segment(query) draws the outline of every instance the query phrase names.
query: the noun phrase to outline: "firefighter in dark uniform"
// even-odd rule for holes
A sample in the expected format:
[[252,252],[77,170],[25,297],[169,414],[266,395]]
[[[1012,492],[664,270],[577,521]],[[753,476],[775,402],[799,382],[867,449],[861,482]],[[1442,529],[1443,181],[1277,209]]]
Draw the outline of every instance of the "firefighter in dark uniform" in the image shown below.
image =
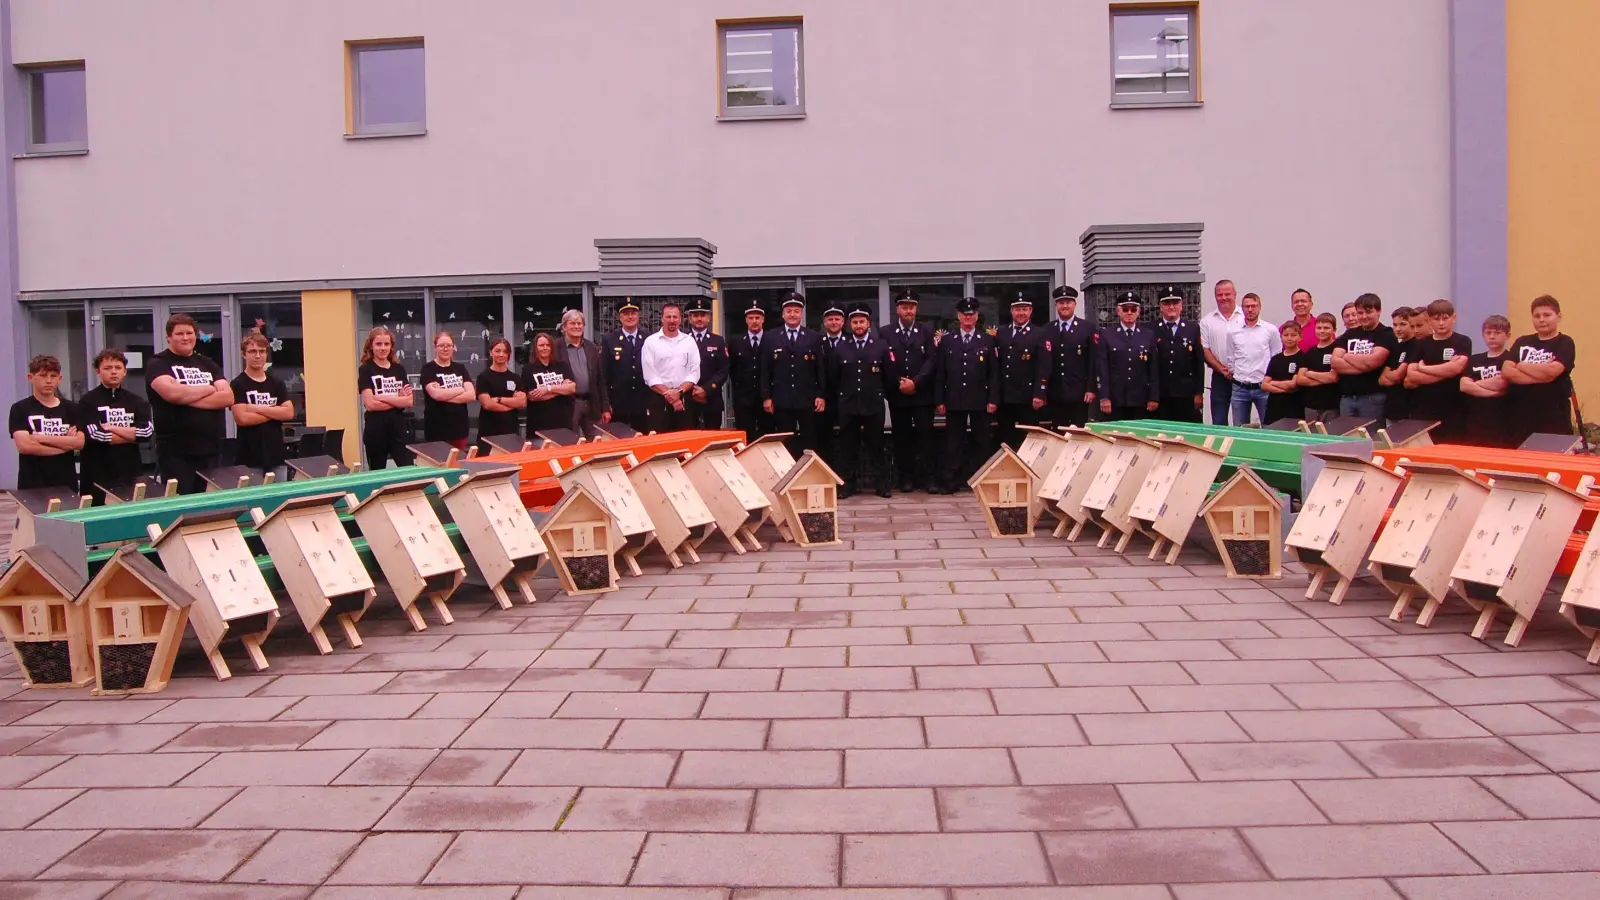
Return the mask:
[[1085,425],[1096,396],[1095,353],[1095,331],[1091,324],[1075,316],[1078,292],[1074,287],[1063,285],[1052,291],[1058,318],[1049,328],[1051,367],[1046,418],[1053,427]]
[[836,352],[845,337],[845,313],[839,306],[831,306],[824,311],[822,340],[824,355],[824,374],[823,395],[825,402],[824,408],[817,416],[817,451],[819,456],[837,471],[838,467],[836,428],[839,420],[837,405],[838,376]]
[[991,454],[991,419],[998,407],[1000,396],[1000,370],[994,337],[977,328],[979,302],[968,296],[957,304],[958,328],[942,336],[936,352],[935,385],[936,411],[945,417],[945,445],[937,493],[955,494],[960,483]]
[[690,301],[688,308],[689,330],[700,349],[700,376],[689,402],[694,426],[705,429],[719,429],[723,428],[724,408],[723,387],[728,380],[730,366],[726,338],[710,331],[712,312],[709,298],[698,297]]
[[1000,399],[998,419],[1000,441],[1015,450],[1021,446],[1022,434],[1018,425],[1037,425],[1046,402],[1051,370],[1051,342],[1046,328],[1032,326],[1033,303],[1020,292],[1011,304],[1011,323],[998,329],[996,334],[997,350],[1000,360]]
[[746,327],[742,333],[727,340],[728,375],[734,412],[734,425],[736,429],[745,431],[747,443],[773,431],[771,414],[763,408],[760,384],[760,360],[764,334],[765,311],[757,304],[752,304],[744,313]]
[[889,390],[887,395],[893,438],[893,458],[899,489],[902,493],[935,487],[933,423],[934,417],[934,374],[935,346],[931,327],[917,321],[918,294],[910,288],[900,291],[896,298],[896,321],[882,326],[878,332],[879,341],[884,344],[888,355]]
[[644,383],[640,354],[647,335],[640,329],[640,308],[629,296],[617,308],[619,328],[605,335],[601,342],[601,367],[610,408],[603,420],[623,423],[641,432],[649,430],[648,413],[654,393]]
[[1198,323],[1182,319],[1183,298],[1177,286],[1167,286],[1160,299],[1161,320],[1155,327],[1160,380],[1160,398],[1155,417],[1172,421],[1198,423],[1202,421],[1206,367]]
[[851,310],[849,334],[835,351],[838,378],[835,396],[839,425],[840,477],[845,481],[838,494],[842,499],[873,486],[879,497],[890,498],[892,474],[883,467],[883,415],[886,392],[892,388],[894,380],[889,371],[888,346],[871,335],[871,313],[862,305]]
[[764,336],[761,350],[760,385],[763,408],[773,416],[773,424],[775,432],[789,432],[794,435],[786,442],[792,454],[798,457],[806,449],[816,450],[816,418],[825,408],[823,390],[825,382],[822,339],[818,333],[803,327],[805,297],[798,292],[791,292],[784,301],[782,309],[783,324]]
[[1142,304],[1136,292],[1128,291],[1119,295],[1117,324],[1105,327],[1097,336],[1096,356],[1101,414],[1114,419],[1147,418],[1159,405],[1159,370],[1155,333],[1137,324]]

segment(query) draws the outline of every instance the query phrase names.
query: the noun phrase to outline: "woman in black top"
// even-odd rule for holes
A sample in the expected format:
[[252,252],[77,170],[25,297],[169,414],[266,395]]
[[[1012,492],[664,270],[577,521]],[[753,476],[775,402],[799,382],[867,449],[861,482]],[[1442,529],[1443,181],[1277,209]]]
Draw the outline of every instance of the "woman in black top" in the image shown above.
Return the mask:
[[480,408],[478,427],[479,453],[486,456],[491,448],[483,442],[483,438],[501,435],[521,435],[521,411],[527,405],[527,397],[518,375],[508,367],[512,352],[511,343],[504,338],[497,338],[491,344],[488,351],[491,362],[475,380]]
[[476,399],[476,391],[465,366],[452,360],[455,350],[454,340],[448,331],[439,331],[434,340],[435,357],[423,366],[420,373],[426,396],[424,406],[424,434],[427,441],[443,441],[462,451],[466,450],[470,426],[469,403]]
[[[237,427],[237,443],[234,464],[275,472],[286,458],[283,436],[282,424],[293,417],[294,407],[288,396],[288,388],[282,380],[268,372],[266,368],[270,346],[266,337],[257,331],[244,336],[241,347],[245,369],[232,383],[234,402],[231,408]],[[342,456],[342,452],[333,447],[330,453]]]
[[548,334],[541,333],[536,336],[530,357],[522,372],[523,387],[527,392],[527,431],[530,437],[540,430],[572,428],[573,397],[576,392],[576,384],[566,361],[554,357],[554,339]]
[[397,467],[411,464],[411,455],[406,446],[410,439],[410,418],[414,402],[413,389],[404,367],[393,359],[394,337],[387,327],[379,326],[372,329],[364,341],[358,375],[358,387],[364,411],[363,444],[366,454],[368,468],[384,468],[391,458]]

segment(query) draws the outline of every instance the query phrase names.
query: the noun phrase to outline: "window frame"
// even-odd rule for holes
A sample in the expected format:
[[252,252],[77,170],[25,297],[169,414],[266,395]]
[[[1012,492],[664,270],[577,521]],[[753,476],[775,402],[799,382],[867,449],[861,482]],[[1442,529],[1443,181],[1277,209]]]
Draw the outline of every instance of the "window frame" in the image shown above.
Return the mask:
[[[88,128],[87,71],[85,59],[23,64],[16,65],[23,81],[24,111],[25,125],[23,138],[24,148],[17,158],[81,155],[87,154],[89,150],[87,136]],[[41,111],[36,108],[34,90],[35,78],[49,73],[79,71],[84,72],[84,140],[37,143],[33,140],[36,124]]]
[[[716,23],[716,66],[717,118],[721,121],[802,119],[807,115],[805,49],[806,43],[803,17],[797,15],[753,18],[719,19]],[[727,67],[727,38],[729,31],[743,31],[763,27],[792,27],[796,32],[797,103],[787,107],[772,106],[730,107],[727,103],[726,77]]]
[[[1110,106],[1114,109],[1191,108],[1202,106],[1201,71],[1200,5],[1196,0],[1186,2],[1175,0],[1175,2],[1144,2],[1114,3],[1109,6],[1108,28],[1110,90]],[[1119,93],[1117,89],[1118,65],[1118,53],[1116,39],[1116,23],[1120,17],[1182,14],[1188,18],[1189,90],[1181,93],[1137,94]]]
[[[422,36],[355,40],[344,41],[345,87],[345,138],[350,139],[361,139],[391,137],[422,136],[427,135],[426,43]],[[421,121],[368,126],[362,125],[360,102],[360,71],[359,56],[363,51],[401,49],[417,48],[423,52],[423,89]]]

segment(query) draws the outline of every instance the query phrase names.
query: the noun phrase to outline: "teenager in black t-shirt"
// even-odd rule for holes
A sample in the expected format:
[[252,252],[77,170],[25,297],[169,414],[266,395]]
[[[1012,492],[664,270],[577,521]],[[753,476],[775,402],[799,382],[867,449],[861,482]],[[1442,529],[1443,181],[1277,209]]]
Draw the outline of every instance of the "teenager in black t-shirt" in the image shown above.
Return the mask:
[[1359,296],[1355,302],[1360,328],[1348,330],[1337,338],[1334,345],[1332,367],[1338,374],[1341,394],[1340,415],[1372,419],[1376,428],[1385,425],[1385,394],[1380,382],[1382,371],[1390,359],[1398,354],[1399,350],[1394,331],[1381,324],[1381,299],[1375,294],[1367,293]]
[[158,472],[163,480],[177,480],[180,493],[204,492],[206,486],[197,473],[219,465],[225,426],[225,410],[232,406],[235,397],[219,363],[207,356],[196,352],[198,325],[192,317],[182,313],[171,316],[166,322],[167,350],[152,356],[145,370],[155,430]]
[[79,412],[85,425],[85,443],[80,456],[80,491],[95,496],[95,503],[103,502],[103,493],[96,486],[132,481],[143,473],[143,463],[139,441],[148,439],[154,434],[149,405],[143,397],[124,388],[126,373],[126,357],[120,350],[107,348],[96,355],[94,365],[100,384],[78,400]]
[[[235,400],[232,411],[237,427],[237,446],[235,464],[275,472],[286,458],[281,424],[294,416],[294,405],[288,397],[287,384],[266,369],[270,345],[266,337],[258,332],[244,336],[241,347],[245,370],[231,382]],[[329,455],[342,456],[342,448],[328,448]]]
[[536,336],[529,360],[522,370],[522,383],[528,394],[528,432],[530,436],[541,430],[573,427],[573,399],[576,393],[576,384],[567,359],[554,355],[554,343],[550,336],[542,334]]
[[1299,349],[1301,326],[1290,319],[1279,327],[1283,348],[1282,352],[1273,356],[1269,361],[1262,387],[1269,394],[1265,415],[1262,421],[1264,425],[1284,419],[1301,420],[1304,410],[1303,399],[1296,382],[1300,361]]
[[1380,375],[1379,382],[1385,395],[1385,419],[1392,421],[1411,417],[1412,395],[1406,389],[1404,383],[1413,354],[1412,308],[1400,307],[1391,313],[1392,329],[1397,349],[1390,354]]
[[30,395],[11,405],[9,416],[9,428],[19,454],[18,489],[54,487],[76,490],[78,482],[74,453],[84,445],[84,435],[78,430],[78,407],[57,395],[61,377],[60,362],[53,356],[39,355],[30,359],[27,378],[32,388]]
[[1472,343],[1469,337],[1455,332],[1456,315],[1453,304],[1440,298],[1426,308],[1432,333],[1416,336],[1413,341],[1414,354],[1406,379],[1406,385],[1413,397],[1413,413],[1416,418],[1440,422],[1430,435],[1436,443],[1461,441],[1466,435],[1466,422],[1463,414],[1459,384],[1471,358]]
[[1510,323],[1504,316],[1494,315],[1484,321],[1482,332],[1487,351],[1471,356],[1459,384],[1462,400],[1466,442],[1481,446],[1513,449],[1521,442],[1513,439],[1511,417],[1507,396],[1508,384],[1501,375],[1501,364],[1506,358],[1506,345],[1509,338]]
[[382,469],[391,459],[397,467],[411,464],[413,458],[406,446],[411,436],[410,424],[414,399],[413,389],[405,369],[393,359],[394,336],[384,325],[372,328],[364,341],[358,375],[358,389],[364,411],[362,441],[369,469]]
[[1571,337],[1560,333],[1561,316],[1559,302],[1548,294],[1532,300],[1531,313],[1535,334],[1518,337],[1501,368],[1502,374],[1509,384],[1508,399],[1514,412],[1514,433],[1519,436],[1518,444],[1532,434],[1573,434],[1570,400],[1573,392],[1571,372],[1575,364],[1575,345]]
[[1339,415],[1340,393],[1337,374],[1332,369],[1332,355],[1339,321],[1330,313],[1321,313],[1316,320],[1317,345],[1302,349],[1296,379],[1304,408],[1302,414],[1305,421],[1330,421]]
[[504,338],[497,338],[491,344],[488,351],[491,362],[474,381],[480,406],[478,433],[480,443],[479,454],[487,455],[490,450],[487,444],[482,443],[482,438],[500,435],[520,435],[522,410],[526,405],[527,397],[518,374],[509,368],[512,352],[511,343]]
[[435,357],[423,365],[420,372],[425,394],[423,419],[425,440],[446,442],[465,452],[470,429],[469,404],[476,399],[476,392],[467,369],[462,364],[452,361],[455,350],[454,340],[448,331],[439,331],[434,340]]

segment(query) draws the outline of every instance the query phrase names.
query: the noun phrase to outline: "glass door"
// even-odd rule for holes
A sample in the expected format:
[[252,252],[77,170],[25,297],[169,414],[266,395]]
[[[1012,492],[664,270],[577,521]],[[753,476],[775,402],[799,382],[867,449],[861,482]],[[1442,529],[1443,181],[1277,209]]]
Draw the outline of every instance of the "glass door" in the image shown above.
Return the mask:
[[102,349],[111,348],[122,350],[128,359],[127,383],[143,395],[146,362],[151,355],[165,348],[165,340],[157,341],[156,311],[152,305],[128,305],[97,303],[91,311],[91,343],[96,354]]
[[197,337],[196,352],[212,359],[222,368],[227,378],[232,379],[242,368],[238,358],[238,339],[228,325],[231,314],[222,304],[213,302],[193,302],[173,301],[168,304],[159,324],[161,329],[160,342],[164,350],[165,344],[164,326],[167,317],[181,312],[195,318],[197,325]]

